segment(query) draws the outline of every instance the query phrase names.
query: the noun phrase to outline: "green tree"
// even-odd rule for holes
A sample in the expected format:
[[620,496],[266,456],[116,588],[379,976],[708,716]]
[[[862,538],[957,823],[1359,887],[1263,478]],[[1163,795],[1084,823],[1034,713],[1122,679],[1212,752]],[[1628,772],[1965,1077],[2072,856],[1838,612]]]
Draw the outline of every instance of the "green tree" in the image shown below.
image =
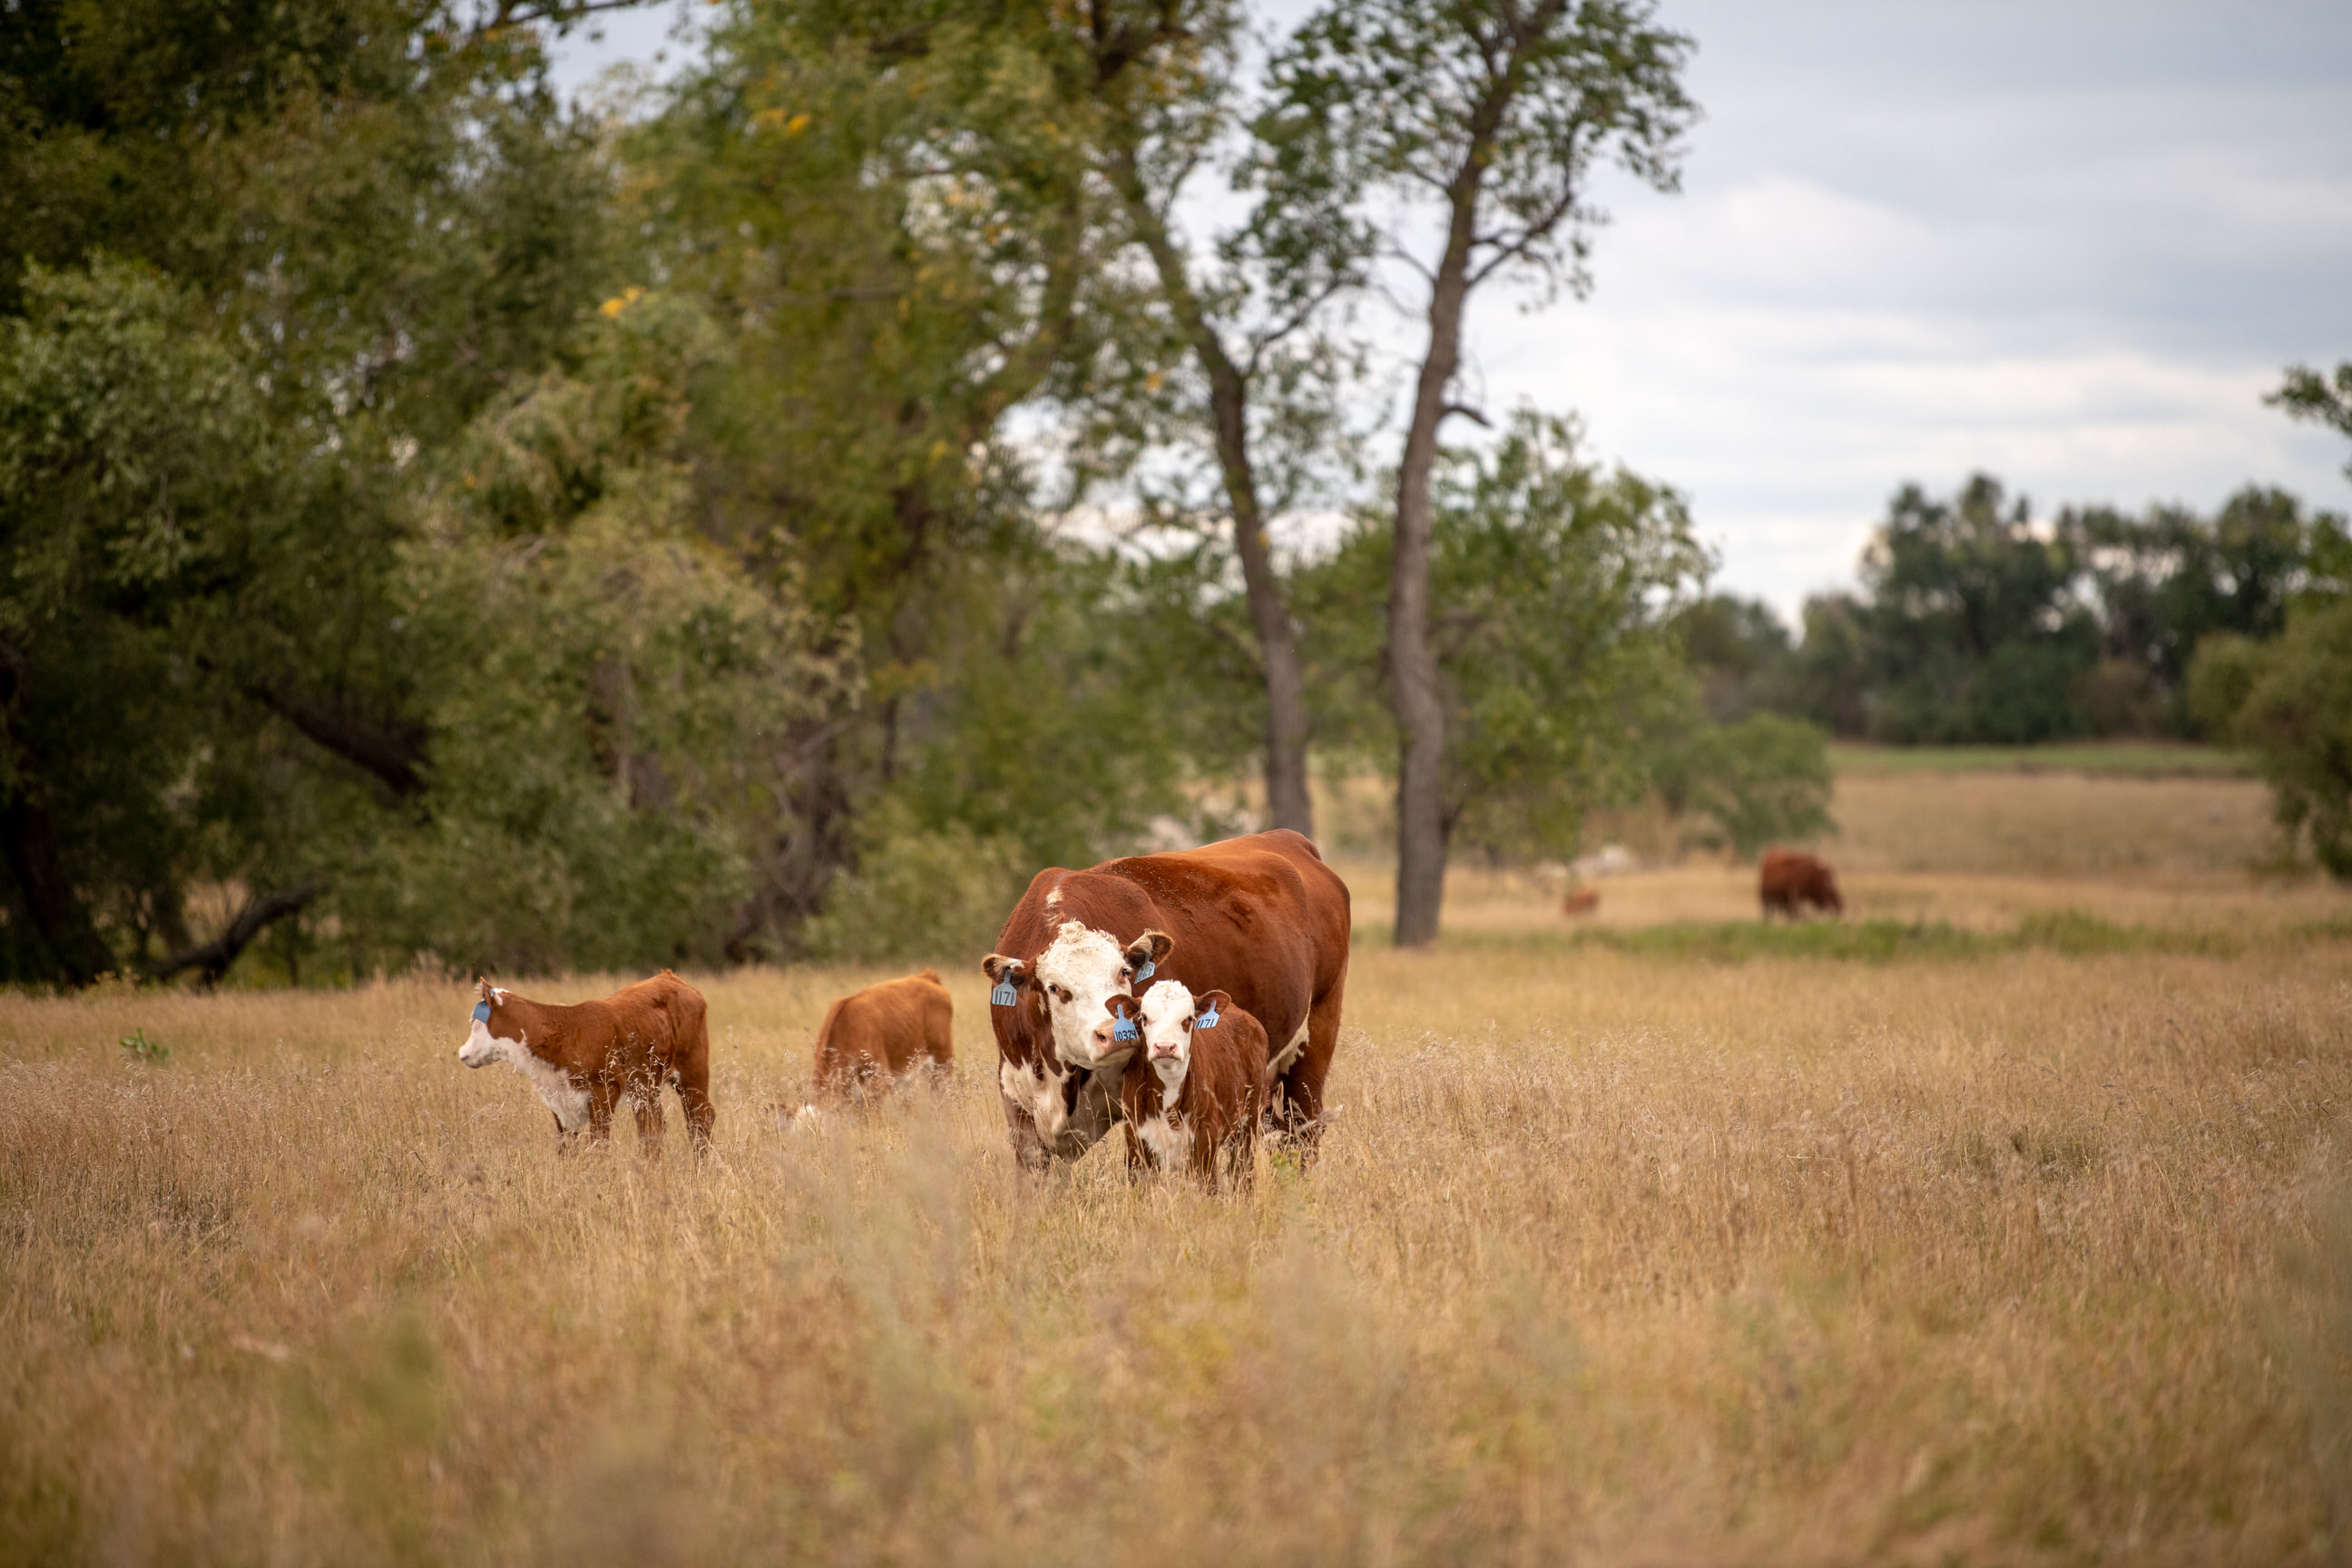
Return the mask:
[[[1440,826],[1448,843],[1504,861],[1572,854],[1590,809],[1639,796],[1650,784],[1649,764],[1663,744],[1689,730],[1695,700],[1674,624],[1701,587],[1710,563],[1677,494],[1622,470],[1607,474],[1580,457],[1569,421],[1519,414],[1490,453],[1448,450],[1435,475],[1431,619],[1449,736]],[[1360,614],[1388,577],[1394,534],[1383,518],[1365,517],[1335,557],[1302,577],[1302,593],[1318,618],[1316,643],[1332,658],[1320,726],[1375,753],[1393,746],[1393,717],[1376,689],[1385,629]]]
[[2076,563],[2069,540],[2045,538],[2032,527],[2025,500],[2011,501],[1997,480],[1979,474],[1948,502],[1933,499],[1914,484],[1899,490],[1863,560],[1866,639],[1874,690],[1867,723],[1874,737],[1903,743],[1968,742],[2024,743],[2079,733],[2087,723],[2073,697],[2074,681],[2095,659],[2097,631],[2092,614],[2074,595]]
[[2352,880],[2352,596],[2337,595],[2311,602],[2294,614],[2284,635],[2263,643],[2231,633],[2216,634],[2200,646],[2194,661],[2189,686],[2191,710],[2217,738],[2252,752],[2273,791],[2274,814],[2292,852],[2305,834],[2317,862],[2338,879]]
[[1692,840],[1710,847],[1727,847],[1743,859],[1752,858],[1772,842],[1809,837],[1828,829],[1833,783],[1822,731],[1807,722],[1770,713],[1754,713],[1730,724],[1702,724],[1681,745],[1669,747],[1657,771],[1661,798],[1677,816],[1696,820]]
[[1442,908],[1448,834],[1449,748],[1433,601],[1434,489],[1443,423],[1464,409],[1456,393],[1468,303],[1481,284],[1513,274],[1581,290],[1591,229],[1600,217],[1585,190],[1594,163],[1610,158],[1663,191],[1675,187],[1682,133],[1696,114],[1679,79],[1690,41],[1655,25],[1648,0],[1337,0],[1310,16],[1278,53],[1272,68],[1272,106],[1259,122],[1264,184],[1283,223],[1309,235],[1342,220],[1391,235],[1411,229],[1371,216],[1403,212],[1435,219],[1435,254],[1419,258],[1395,241],[1382,248],[1426,286],[1425,336],[1397,471],[1384,661],[1401,746],[1398,772],[1398,945],[1433,942]]

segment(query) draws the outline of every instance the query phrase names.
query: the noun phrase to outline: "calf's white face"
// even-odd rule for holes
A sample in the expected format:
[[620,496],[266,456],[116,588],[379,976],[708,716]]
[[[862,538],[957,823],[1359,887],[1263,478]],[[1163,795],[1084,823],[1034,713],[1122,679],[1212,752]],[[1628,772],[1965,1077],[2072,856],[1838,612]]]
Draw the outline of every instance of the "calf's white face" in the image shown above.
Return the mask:
[[1179,1092],[1189,1068],[1195,1006],[1193,994],[1180,982],[1170,980],[1152,984],[1143,993],[1139,1008],[1142,1049],[1162,1085],[1164,1097],[1171,1100]]
[[1131,1048],[1124,1042],[1114,1043],[1107,1005],[1113,994],[1131,994],[1133,965],[1130,956],[1110,935],[1070,920],[1062,923],[1053,942],[1036,959],[1034,973],[1045,996],[1056,1055],[1064,1061],[1090,1069],[1124,1062]]
[[478,1068],[498,1061],[511,1059],[509,1051],[522,1052],[525,1047],[520,1039],[503,1039],[492,1035],[489,1026],[489,1010],[494,1000],[502,1005],[507,994],[501,990],[490,990],[476,1006],[468,1037],[458,1050],[459,1061],[470,1068]]

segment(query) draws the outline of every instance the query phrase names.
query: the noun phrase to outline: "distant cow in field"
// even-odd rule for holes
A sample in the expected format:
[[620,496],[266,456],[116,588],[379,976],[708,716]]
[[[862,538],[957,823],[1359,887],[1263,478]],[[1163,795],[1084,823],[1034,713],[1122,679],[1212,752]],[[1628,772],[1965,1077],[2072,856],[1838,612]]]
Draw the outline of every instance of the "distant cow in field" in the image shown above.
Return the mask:
[[812,1100],[821,1103],[840,1103],[886,1090],[909,1073],[922,1068],[950,1068],[953,1059],[951,997],[935,969],[927,968],[916,974],[874,984],[833,1003],[816,1040]]
[[1056,868],[1039,872],[1006,921],[982,967],[992,982],[991,1018],[999,1050],[999,1082],[1009,1135],[1020,1163],[1034,1170],[1081,1156],[1119,1117],[1122,1076],[1134,1052],[1132,1043],[1116,1039],[1106,1003],[1155,979],[1181,979],[1195,990],[1223,989],[1263,1024],[1271,1043],[1271,1100],[1264,1105],[1270,1133],[1291,1137],[1309,1157],[1323,1125],[1323,1089],[1338,1041],[1349,952],[1350,919],[1349,889],[1303,835],[1277,828],[1189,850],[1114,859],[1083,871]]
[[642,1147],[658,1147],[664,1121],[659,1095],[665,1084],[676,1087],[697,1152],[707,1146],[716,1117],[709,1091],[709,1044],[705,1000],[696,989],[667,970],[603,999],[570,1005],[541,1004],[521,998],[482,980],[469,1036],[457,1056],[469,1068],[506,1060],[525,1077],[554,1114],[561,1133],[568,1138],[585,1125],[592,1142],[608,1139],[614,1103],[625,1093],[634,1103]]
[[1229,1160],[1234,1183],[1245,1188],[1253,1183],[1257,1124],[1269,1092],[1267,1035],[1262,1025],[1219,989],[1197,998],[1180,982],[1165,981],[1151,985],[1139,999],[1117,994],[1107,1001],[1116,1037],[1130,1032],[1139,1037],[1122,1078],[1121,1096],[1130,1169],[1187,1167],[1213,1192],[1217,1190],[1220,1166]]
[[1571,889],[1563,898],[1561,906],[1562,913],[1571,918],[1580,918],[1596,913],[1601,905],[1601,895],[1599,889],[1588,887]]
[[1759,868],[1759,895],[1763,918],[1768,920],[1777,911],[1797,920],[1808,905],[1831,913],[1843,914],[1843,902],[1832,868],[1823,861],[1809,854],[1777,849],[1766,852]]

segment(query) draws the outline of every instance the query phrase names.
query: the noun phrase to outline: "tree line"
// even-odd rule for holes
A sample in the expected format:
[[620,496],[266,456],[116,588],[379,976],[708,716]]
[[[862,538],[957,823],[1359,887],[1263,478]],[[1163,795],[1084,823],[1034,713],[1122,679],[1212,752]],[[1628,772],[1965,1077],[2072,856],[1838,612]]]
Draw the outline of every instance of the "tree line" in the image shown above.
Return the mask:
[[[1469,305],[1506,279],[1580,292],[1602,165],[1670,192],[1695,110],[1680,81],[1690,47],[1642,0],[1334,0],[1277,37],[1231,0],[1100,0],[1079,5],[728,0],[680,77],[585,111],[551,86],[551,45],[613,0],[324,0],[316,5],[24,0],[0,38],[0,979],[81,985],[105,974],[333,981],[422,963],[504,972],[737,962],[982,941],[1029,869],[1134,847],[1160,820],[1215,831],[1201,781],[1257,773],[1270,822],[1313,831],[1308,759],[1396,778],[1401,942],[1434,936],[1446,856],[1563,853],[1590,805],[1689,774],[1711,731],[1672,625],[1712,567],[1671,489],[1590,461],[1563,412],[1471,407],[1459,375]],[[1817,742],[1769,779],[1735,767],[1687,797],[1740,836],[1819,825],[1828,785]],[[1360,316],[1387,299],[1420,325],[1408,363],[1379,363]],[[1342,521],[1328,549],[1286,548],[1281,521],[1313,511]],[[1384,374],[1413,388],[1401,415],[1367,416]]]
[[[1564,856],[1593,806],[1662,795],[1697,837],[1744,849],[1823,826],[1829,791],[1815,706],[1722,700],[1720,669],[1695,657],[1712,561],[1671,486],[1592,461],[1568,411],[1477,407],[1462,374],[1467,312],[1506,281],[1574,297],[1587,288],[1600,169],[1670,194],[1696,110],[1682,82],[1693,45],[1643,0],[1331,0],[1279,31],[1234,0],[723,0],[682,74],[578,107],[551,85],[550,47],[614,0],[20,1],[0,47],[0,981],[80,985],[107,974],[333,982],[417,964],[503,973],[730,963],[982,945],[1030,870],[1233,826],[1203,783],[1255,776],[1269,823],[1314,831],[1312,768],[1394,782],[1400,942],[1436,935],[1447,858]],[[1412,325],[1401,355],[1367,321],[1391,309]]]

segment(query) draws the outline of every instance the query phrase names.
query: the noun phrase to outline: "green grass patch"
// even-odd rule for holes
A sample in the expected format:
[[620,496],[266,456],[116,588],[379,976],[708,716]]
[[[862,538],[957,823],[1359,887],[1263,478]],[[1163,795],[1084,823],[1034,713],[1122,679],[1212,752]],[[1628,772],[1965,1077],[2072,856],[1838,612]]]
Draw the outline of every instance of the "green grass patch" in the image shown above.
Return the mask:
[[[2012,952],[2041,950],[2073,956],[2145,952],[2231,956],[2246,951],[2248,941],[2225,932],[2120,925],[2081,910],[2061,910],[2027,916],[2005,932],[1970,931],[1944,921],[1853,921],[1679,922],[1645,927],[1596,928],[1561,934],[1568,947],[1593,947],[1680,961],[1738,963],[1756,958],[1791,957],[1882,963],[1918,959],[1979,959]],[[2306,942],[2352,939],[2352,922],[2336,920],[2298,924],[2268,940]]]
[[2244,754],[2217,748],[2178,743],[2135,742],[2024,746],[1939,746],[1897,747],[1838,742],[1828,748],[1832,769],[1841,774],[1876,775],[1922,773],[2067,773],[2137,778],[2192,777],[2251,777],[2254,771]]

